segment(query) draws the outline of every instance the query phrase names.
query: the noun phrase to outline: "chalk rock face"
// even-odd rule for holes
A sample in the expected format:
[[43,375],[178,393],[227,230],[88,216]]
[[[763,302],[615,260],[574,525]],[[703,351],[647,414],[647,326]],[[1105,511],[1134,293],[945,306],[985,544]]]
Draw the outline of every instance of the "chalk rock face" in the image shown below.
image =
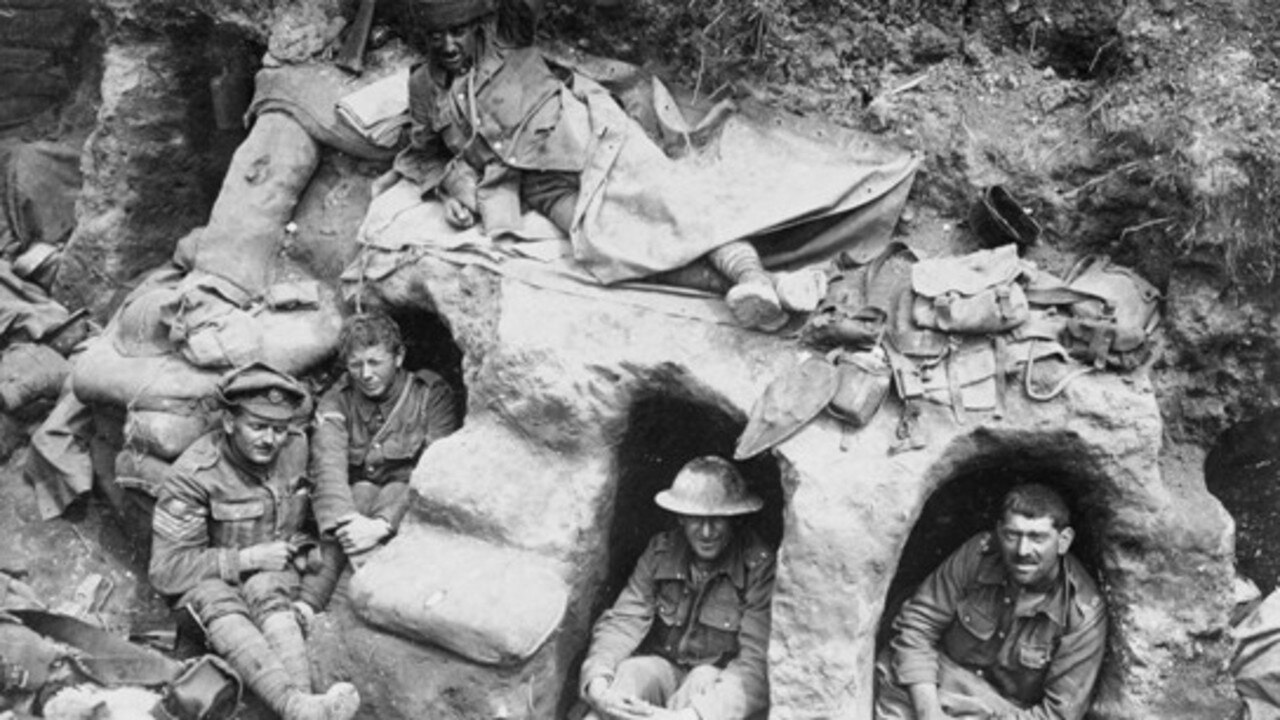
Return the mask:
[[[316,633],[318,665],[326,679],[349,678],[368,688],[364,717],[560,717],[576,698],[576,675],[595,615],[613,601],[649,534],[665,527],[651,500],[683,462],[699,454],[730,452],[751,405],[771,379],[801,358],[790,340],[738,330],[716,311],[717,301],[537,282],[425,255],[404,265],[372,288],[391,307],[439,312],[463,352],[469,404],[463,429],[427,450],[413,478],[414,508],[387,556],[428,558],[448,532],[538,558],[562,577],[569,596],[560,628],[530,660],[494,668],[371,626],[367,596],[337,608]],[[766,498],[762,533],[780,542],[770,650],[772,718],[866,718],[870,716],[877,637],[904,594],[970,534],[989,527],[1000,496],[1017,479],[1046,480],[1065,490],[1076,507],[1077,554],[1095,572],[1111,610],[1111,632],[1094,713],[1105,718],[1199,718],[1228,716],[1235,704],[1223,667],[1231,576],[1231,521],[1200,486],[1166,486],[1158,464],[1162,427],[1153,390],[1145,377],[1093,374],[1077,380],[1053,402],[1033,403],[1011,382],[1002,415],[968,412],[960,423],[948,407],[928,406],[921,412],[913,437],[925,441],[921,449],[893,453],[903,407],[893,400],[865,428],[853,431],[824,415],[766,456],[743,464],[751,486]],[[512,592],[511,609],[524,599]]]

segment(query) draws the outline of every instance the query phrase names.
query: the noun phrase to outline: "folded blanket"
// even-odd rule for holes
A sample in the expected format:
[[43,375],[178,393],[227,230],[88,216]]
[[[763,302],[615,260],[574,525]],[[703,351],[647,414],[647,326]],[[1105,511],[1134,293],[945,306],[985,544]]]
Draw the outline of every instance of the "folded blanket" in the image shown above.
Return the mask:
[[409,69],[406,67],[343,97],[336,105],[337,117],[375,145],[385,148],[395,147],[399,141],[404,127],[410,123],[408,92]]

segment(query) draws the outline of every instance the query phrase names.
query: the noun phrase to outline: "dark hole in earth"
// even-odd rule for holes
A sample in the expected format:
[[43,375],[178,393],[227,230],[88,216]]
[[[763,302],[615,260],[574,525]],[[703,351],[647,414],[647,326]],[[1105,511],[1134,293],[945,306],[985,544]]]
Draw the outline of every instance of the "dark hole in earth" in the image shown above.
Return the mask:
[[1280,412],[1272,412],[1255,419],[1238,424],[1223,433],[1205,460],[1205,480],[1207,489],[1221,501],[1236,522],[1235,543],[1237,570],[1256,584],[1264,596],[1272,592],[1280,581],[1280,558],[1272,551],[1280,536]]
[[440,375],[454,390],[460,414],[465,410],[467,389],[464,382],[462,366],[463,352],[457,345],[447,324],[437,314],[415,309],[397,308],[388,311],[400,327],[406,350],[404,365],[409,370],[428,369]]
[[899,609],[921,582],[953,552],[976,533],[994,528],[1005,493],[1015,485],[1025,482],[1038,482],[1052,487],[1062,495],[1071,512],[1075,537],[1070,552],[1084,564],[1102,589],[1105,579],[1098,570],[1103,567],[1100,537],[1109,519],[1106,503],[1101,499],[1097,480],[1076,468],[1065,458],[1044,457],[1042,452],[1034,453],[1015,449],[997,451],[974,458],[961,466],[928,499],[903,549],[896,573],[891,583],[877,635],[877,648],[884,648],[890,638],[891,624]]
[[[591,611],[593,620],[616,600],[652,536],[676,525],[673,515],[654,504],[654,495],[669,486],[684,463],[710,453],[731,459],[736,441],[746,423],[742,414],[694,392],[675,380],[664,379],[637,393],[620,433],[615,464],[617,478],[614,511],[609,537],[609,574],[599,589]],[[744,519],[745,526],[757,533],[768,546],[776,548],[782,540],[784,499],[778,465],[768,453],[736,464],[750,491],[764,499],[764,509]],[[565,697],[570,701],[577,696],[576,671],[569,680]],[[579,657],[571,666],[577,668],[583,659]]]

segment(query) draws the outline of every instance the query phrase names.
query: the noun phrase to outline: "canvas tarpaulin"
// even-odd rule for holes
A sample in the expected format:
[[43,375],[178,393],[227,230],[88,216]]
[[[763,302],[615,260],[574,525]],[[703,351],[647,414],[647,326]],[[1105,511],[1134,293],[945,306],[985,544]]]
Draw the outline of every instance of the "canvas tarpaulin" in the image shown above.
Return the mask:
[[587,104],[592,144],[570,235],[576,257],[600,282],[613,283],[680,267],[732,240],[751,239],[772,268],[789,269],[828,259],[846,249],[862,260],[874,257],[888,242],[904,204],[920,158],[868,135],[829,126],[811,130],[798,118],[763,109],[740,110],[723,116],[721,127],[700,146],[689,145],[686,154],[670,158],[608,94],[587,81],[575,83],[575,93]]

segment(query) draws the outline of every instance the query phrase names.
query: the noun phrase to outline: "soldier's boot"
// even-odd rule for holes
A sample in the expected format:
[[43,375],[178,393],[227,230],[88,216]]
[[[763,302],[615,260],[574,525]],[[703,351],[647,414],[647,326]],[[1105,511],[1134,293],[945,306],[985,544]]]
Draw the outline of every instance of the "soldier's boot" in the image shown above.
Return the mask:
[[781,303],[770,275],[764,268],[759,255],[755,248],[745,241],[734,241],[721,246],[706,255],[713,266],[727,277],[734,284],[726,294],[725,299],[738,322],[744,326],[771,332],[778,330],[787,322],[788,316]]
[[274,612],[263,617],[261,621],[262,632],[283,666],[294,686],[305,692],[311,692],[312,686],[309,661],[306,643],[301,629],[293,612]]
[[246,616],[234,614],[217,618],[207,624],[207,633],[212,646],[242,677],[248,685],[265,703],[285,720],[351,720],[358,710],[360,701],[356,688],[348,683],[336,683],[323,696],[305,692],[294,685],[288,673],[259,629]]

